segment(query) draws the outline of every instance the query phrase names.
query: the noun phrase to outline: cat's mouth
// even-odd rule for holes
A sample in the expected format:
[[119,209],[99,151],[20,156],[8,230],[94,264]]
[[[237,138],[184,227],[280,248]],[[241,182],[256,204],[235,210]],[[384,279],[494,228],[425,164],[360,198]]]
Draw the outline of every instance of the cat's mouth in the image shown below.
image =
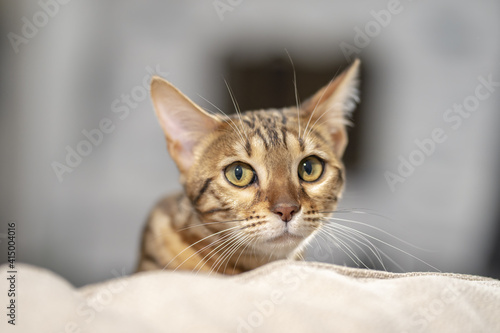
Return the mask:
[[277,236],[268,239],[268,242],[283,242],[298,241],[303,239],[305,237],[297,235],[291,233],[287,230],[286,229],[283,233]]

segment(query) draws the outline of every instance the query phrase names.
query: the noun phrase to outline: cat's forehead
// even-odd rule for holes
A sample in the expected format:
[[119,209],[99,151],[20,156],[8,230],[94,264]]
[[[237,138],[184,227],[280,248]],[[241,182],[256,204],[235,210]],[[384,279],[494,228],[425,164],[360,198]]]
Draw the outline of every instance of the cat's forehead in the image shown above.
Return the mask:
[[244,129],[251,132],[260,129],[272,130],[273,129],[279,129],[284,127],[288,127],[290,122],[295,122],[297,118],[296,115],[291,114],[290,110],[286,109],[269,109],[265,110],[257,110],[244,112],[240,116],[236,116],[235,120],[239,122],[240,118],[243,123]]
[[[296,108],[286,108],[282,109],[273,109],[250,111],[245,112],[240,115],[236,115],[232,118],[233,122],[233,128],[237,128],[233,134],[239,138],[233,141],[240,155],[246,155],[252,158],[259,157],[276,163],[280,159],[287,159],[316,152],[326,158],[323,153],[329,150],[328,140],[323,139],[318,131],[318,126],[312,126]],[[238,144],[243,141],[245,144]]]
[[294,131],[295,127],[290,127],[291,123],[296,121],[290,114],[283,109],[279,110],[273,109],[267,110],[247,111],[241,115],[242,125],[245,137],[251,143],[256,140],[259,141],[263,144],[266,151],[271,150],[274,148],[280,148],[287,147],[287,137],[290,134],[294,135]]

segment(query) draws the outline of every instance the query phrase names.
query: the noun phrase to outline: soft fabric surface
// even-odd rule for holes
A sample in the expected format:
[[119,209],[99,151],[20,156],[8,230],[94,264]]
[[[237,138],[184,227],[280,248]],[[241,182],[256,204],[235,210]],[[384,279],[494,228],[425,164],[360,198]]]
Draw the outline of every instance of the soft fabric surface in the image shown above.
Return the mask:
[[395,274],[307,262],[294,262],[280,261],[241,275],[231,277],[173,272],[146,272],[76,289],[62,278],[47,270],[27,265],[17,265],[18,271],[17,326],[8,325],[5,306],[7,302],[7,265],[0,266],[2,279],[0,285],[3,312],[0,332],[257,332],[500,332],[500,281],[467,275],[423,273]]

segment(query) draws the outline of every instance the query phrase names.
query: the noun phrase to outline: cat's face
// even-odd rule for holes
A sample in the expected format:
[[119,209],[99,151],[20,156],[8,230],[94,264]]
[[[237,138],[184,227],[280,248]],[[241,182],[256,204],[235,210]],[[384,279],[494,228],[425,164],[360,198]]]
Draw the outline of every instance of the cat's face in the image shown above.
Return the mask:
[[267,110],[251,111],[229,117],[213,116],[204,112],[167,82],[160,79],[153,81],[152,92],[158,116],[166,134],[169,150],[181,171],[181,179],[195,211],[202,223],[213,232],[227,230],[226,237],[236,244],[244,245],[253,251],[278,258],[285,257],[298,248],[321,226],[323,220],[336,206],[344,185],[344,170],[341,158],[346,144],[345,115],[349,108],[347,104],[356,92],[357,62],[352,67],[298,108],[294,107],[278,110]]
[[333,210],[343,187],[343,167],[339,157],[335,156],[329,132],[325,126],[311,123],[305,128],[308,118],[301,117],[302,126],[300,136],[298,130],[298,117],[296,108],[291,109],[258,111],[244,113],[241,117],[234,117],[221,125],[199,153],[198,160],[185,176],[185,188],[195,208],[203,222],[228,221],[239,221],[231,224],[214,224],[210,226],[216,231],[236,225],[240,226],[241,237],[248,239],[251,245],[256,251],[283,256],[288,254],[316,230],[321,224],[321,217],[325,216],[324,212]]

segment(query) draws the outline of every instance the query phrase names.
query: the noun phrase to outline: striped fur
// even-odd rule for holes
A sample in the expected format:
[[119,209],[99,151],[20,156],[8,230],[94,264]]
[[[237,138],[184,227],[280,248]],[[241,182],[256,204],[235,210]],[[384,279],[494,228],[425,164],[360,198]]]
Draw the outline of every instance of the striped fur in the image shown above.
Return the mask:
[[[285,258],[300,259],[305,246],[322,224],[321,219],[325,217],[324,211],[334,211],[344,186],[344,168],[341,159],[347,141],[345,123],[349,100],[354,99],[358,61],[345,72],[300,107],[251,111],[230,116],[211,115],[202,110],[166,81],[155,77],[152,86],[152,95],[158,117],[166,135],[169,151],[179,167],[184,192],[162,199],[152,211],[143,234],[141,255],[138,270],[169,269],[234,274],[247,271],[272,261]],[[250,165],[255,171],[256,181],[243,188],[231,184],[224,175],[225,167],[237,161]],[[324,162],[324,170],[319,180],[308,183],[298,177],[298,164],[307,156],[316,156]],[[272,209],[276,204],[295,202],[299,209],[287,224]]]

